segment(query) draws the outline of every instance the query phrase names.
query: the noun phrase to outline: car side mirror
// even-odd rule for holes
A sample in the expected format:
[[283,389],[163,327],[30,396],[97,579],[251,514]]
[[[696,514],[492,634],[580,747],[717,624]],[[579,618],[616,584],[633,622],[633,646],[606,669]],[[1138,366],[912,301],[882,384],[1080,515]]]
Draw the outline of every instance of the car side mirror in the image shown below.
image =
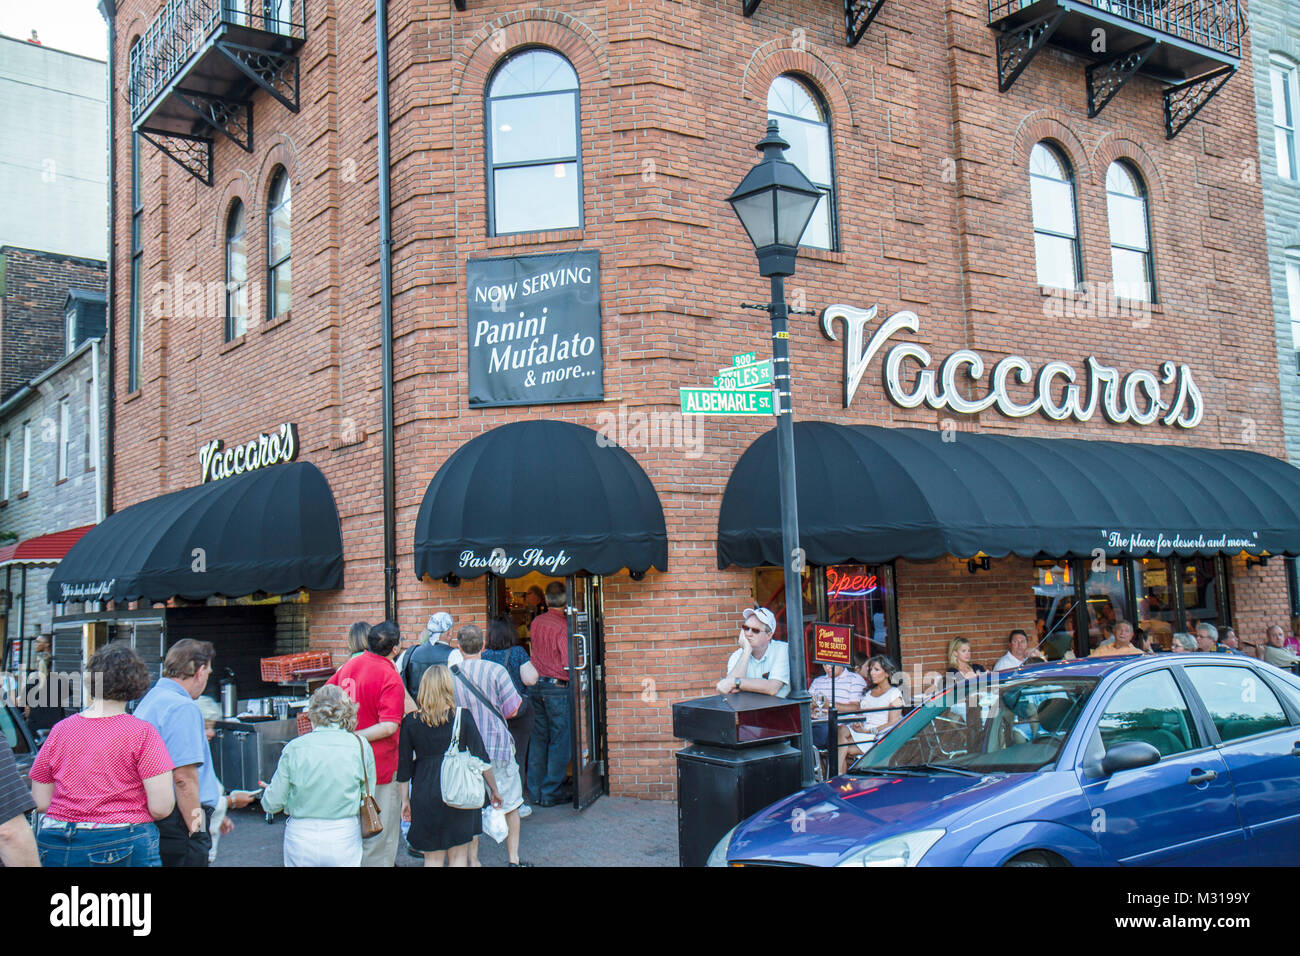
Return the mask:
[[34,740],[37,750],[41,747],[49,735],[49,729],[40,729],[35,732]]
[[1134,741],[1119,744],[1109,749],[1101,762],[1100,768],[1103,776],[1109,776],[1121,771],[1154,765],[1162,758],[1158,749],[1150,743]]

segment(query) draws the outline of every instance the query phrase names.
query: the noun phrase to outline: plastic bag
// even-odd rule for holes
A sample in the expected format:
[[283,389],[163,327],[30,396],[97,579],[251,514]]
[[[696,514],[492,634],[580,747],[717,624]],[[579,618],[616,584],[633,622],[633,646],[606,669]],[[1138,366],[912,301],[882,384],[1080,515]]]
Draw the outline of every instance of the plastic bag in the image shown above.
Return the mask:
[[498,845],[505,840],[508,832],[508,826],[505,814],[502,810],[491,806],[485,806],[482,811],[482,828],[484,834],[491,837]]

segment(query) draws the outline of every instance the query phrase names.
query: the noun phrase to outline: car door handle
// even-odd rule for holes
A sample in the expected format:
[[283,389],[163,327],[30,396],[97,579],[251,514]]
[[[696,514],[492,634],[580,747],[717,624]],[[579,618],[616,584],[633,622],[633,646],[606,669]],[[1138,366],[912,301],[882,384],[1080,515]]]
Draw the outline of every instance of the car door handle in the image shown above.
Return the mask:
[[1291,755],[1296,756],[1300,756],[1300,741],[1297,741],[1294,746]]
[[1193,772],[1187,779],[1187,784],[1195,786],[1204,783],[1208,783],[1216,781],[1218,776],[1216,771],[1211,770],[1202,772]]

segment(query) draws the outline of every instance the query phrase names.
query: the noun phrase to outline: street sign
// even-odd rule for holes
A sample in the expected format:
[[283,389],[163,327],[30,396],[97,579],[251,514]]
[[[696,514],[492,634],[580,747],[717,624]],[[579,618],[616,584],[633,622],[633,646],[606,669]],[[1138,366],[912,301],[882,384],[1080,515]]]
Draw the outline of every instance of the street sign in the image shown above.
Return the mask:
[[727,389],[745,389],[757,387],[771,388],[773,381],[772,364],[769,360],[750,364],[721,369],[712,381],[715,387]]
[[757,416],[774,414],[773,393],[769,390],[743,390],[692,388],[680,388],[681,413],[686,414],[715,415],[744,415]]
[[732,358],[732,367],[754,364],[757,360],[757,354],[754,352],[736,354]]

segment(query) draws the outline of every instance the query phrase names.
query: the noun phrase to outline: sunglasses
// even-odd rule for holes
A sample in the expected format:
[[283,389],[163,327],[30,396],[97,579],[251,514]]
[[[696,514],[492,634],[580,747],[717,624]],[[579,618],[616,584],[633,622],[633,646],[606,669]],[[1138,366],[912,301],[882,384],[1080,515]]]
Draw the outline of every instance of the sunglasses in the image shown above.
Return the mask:
[[766,629],[759,627],[754,627],[747,625],[742,625],[741,631],[749,633],[758,634],[764,633]]

